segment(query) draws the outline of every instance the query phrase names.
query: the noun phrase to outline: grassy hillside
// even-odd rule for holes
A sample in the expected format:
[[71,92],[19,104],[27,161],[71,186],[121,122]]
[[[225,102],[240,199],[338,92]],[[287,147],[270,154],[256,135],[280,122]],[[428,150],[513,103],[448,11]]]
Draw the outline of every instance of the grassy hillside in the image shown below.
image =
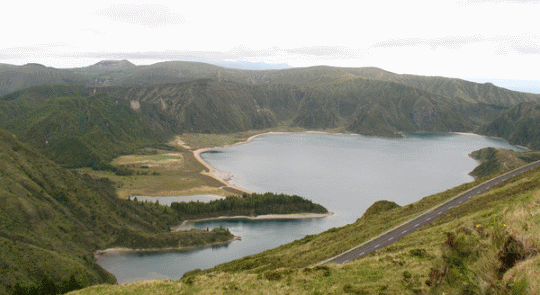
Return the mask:
[[267,128],[285,124],[310,129],[319,129],[340,128],[359,133],[373,135],[395,136],[399,132],[422,131],[464,131],[472,129],[474,125],[468,122],[466,117],[462,116],[461,111],[467,103],[452,104],[448,99],[409,87],[390,82],[373,81],[364,79],[354,79],[311,88],[305,88],[293,85],[250,85],[221,82],[210,80],[200,80],[191,82],[127,88],[123,87],[101,88],[111,96],[120,99],[146,102],[160,107],[179,121],[184,132],[214,133],[232,132]]
[[57,162],[68,167],[103,166],[121,153],[130,153],[142,147],[157,144],[166,140],[176,129],[175,125],[156,108],[144,105],[135,110],[125,101],[116,101],[103,95],[91,95],[92,91],[88,88],[77,86],[44,86],[24,90],[3,97],[0,103],[0,113],[4,114],[0,120],[0,126],[17,135],[19,139],[39,149],[46,155]]
[[222,133],[266,128],[275,126],[276,120],[270,112],[257,106],[253,101],[253,97],[238,85],[210,80],[197,80],[197,81],[175,84],[168,84],[142,87],[120,88],[116,87],[100,89],[113,97],[120,99],[144,102],[158,106],[179,122],[180,128],[183,132],[197,133]]
[[537,127],[540,126],[540,103],[522,103],[503,112],[491,122],[479,128],[478,133],[492,136],[501,137],[507,139],[510,143],[525,146],[535,150],[540,149],[540,129]]
[[449,211],[423,228],[389,246],[360,259],[341,265],[326,265],[310,268],[313,264],[369,239],[484,180],[460,186],[445,192],[427,197],[413,204],[388,210],[379,210],[346,227],[331,229],[319,235],[310,236],[272,250],[220,265],[207,271],[192,272],[179,281],[139,282],[122,286],[98,286],[79,291],[73,294],[138,294],[147,292],[165,294],[268,294],[268,290],[282,294],[514,294],[536,294],[540,292],[539,249],[540,242],[537,224],[540,217],[540,171],[536,169],[498,186]]
[[517,152],[509,150],[493,148],[485,148],[469,154],[471,157],[481,162],[470,174],[475,177],[483,177],[508,171],[529,163],[540,160],[540,152]]
[[[177,127],[179,132],[224,133],[275,127],[279,125],[296,126],[309,129],[332,129],[372,135],[399,136],[399,132],[422,131],[471,131],[483,124],[488,124],[503,111],[524,102],[540,102],[540,95],[512,91],[487,83],[481,84],[453,78],[400,75],[375,68],[341,68],[324,66],[261,71],[232,69],[196,62],[164,62],[146,66],[135,66],[127,60],[117,61],[105,61],[83,68],[58,70],[37,65],[17,66],[5,66],[0,69],[0,78],[10,82],[0,83],[1,94],[33,85],[61,83],[87,85],[92,87],[117,86],[105,90],[115,97],[132,101],[147,102],[153,109],[146,114],[153,114],[154,121],[168,122],[169,127]],[[506,134],[502,137],[524,145],[537,146],[538,135],[526,130],[531,136],[523,140],[524,134]],[[16,114],[22,112],[26,106],[11,106]],[[494,131],[492,126],[488,133],[502,133]],[[165,120],[158,118],[169,117]]]
[[401,75],[393,73],[376,68],[347,68],[343,70],[357,76],[377,80],[390,81],[409,86],[431,93],[451,98],[458,98],[471,103],[480,103],[508,107],[524,102],[537,101],[540,99],[540,95],[513,91],[487,83],[482,84],[454,78],[409,75],[405,74]]
[[0,95],[2,95],[32,86],[41,85],[66,84],[89,85],[94,84],[90,78],[69,72],[65,70],[48,67],[38,64],[28,64],[23,66],[4,66],[0,67]]
[[[59,166],[18,141],[15,136],[4,131],[0,131],[0,208],[0,246],[1,250],[0,261],[2,266],[0,285],[0,293],[16,283],[35,283],[47,276],[57,281],[72,274],[87,284],[114,282],[114,278],[94,263],[92,253],[97,250],[115,246],[132,247],[171,247],[193,243],[192,239],[187,239],[182,232],[170,233],[169,228],[181,221],[170,208],[149,204],[144,205],[118,199],[110,182],[106,180],[96,180],[84,175],[77,175]],[[202,240],[213,239],[212,234],[201,230]],[[220,235],[220,239],[229,239],[231,235]]]

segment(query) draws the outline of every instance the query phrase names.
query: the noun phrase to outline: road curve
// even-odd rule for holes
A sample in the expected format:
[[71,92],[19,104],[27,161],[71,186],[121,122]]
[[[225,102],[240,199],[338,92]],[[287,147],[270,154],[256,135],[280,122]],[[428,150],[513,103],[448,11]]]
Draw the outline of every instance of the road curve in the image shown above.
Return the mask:
[[437,218],[453,207],[461,204],[472,198],[509,179],[530,170],[540,166],[540,161],[534,162],[501,175],[476,186],[437,206],[410,220],[389,230],[382,234],[347,251],[317,264],[320,265],[330,263],[342,264],[354,259],[361,257],[395,242],[401,238],[411,233],[429,223]]

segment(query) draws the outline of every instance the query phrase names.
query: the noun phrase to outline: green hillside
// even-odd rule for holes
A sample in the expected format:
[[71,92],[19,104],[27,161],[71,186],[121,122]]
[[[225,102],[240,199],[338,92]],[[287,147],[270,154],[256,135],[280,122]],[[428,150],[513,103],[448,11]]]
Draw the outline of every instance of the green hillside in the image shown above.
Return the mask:
[[[276,70],[245,70],[233,69],[197,62],[171,61],[142,66],[136,66],[126,60],[115,61],[108,60],[88,67],[71,69],[55,69],[33,64],[22,66],[4,66],[0,68],[0,95],[33,85],[68,84],[86,85],[91,88],[79,88],[84,94],[71,94],[86,96],[93,91],[105,91],[117,99],[145,102],[152,107],[143,109],[154,120],[150,125],[167,123],[159,129],[176,129],[176,133],[226,133],[283,126],[294,126],[309,129],[328,129],[373,135],[398,136],[401,132],[420,131],[436,132],[457,131],[472,131],[479,126],[490,123],[505,110],[524,102],[540,102],[540,95],[508,90],[488,83],[480,84],[459,79],[396,74],[376,68],[345,68],[322,66]],[[537,136],[533,131],[525,131],[531,134],[526,140],[518,140],[523,134],[514,135],[506,134],[502,137],[523,145],[536,146]],[[23,113],[28,105],[11,105],[11,110],[0,110],[0,114],[17,115]],[[493,131],[493,127],[486,134],[502,133]]]
[[91,95],[92,91],[88,88],[77,86],[44,86],[23,90],[3,97],[0,103],[0,111],[3,115],[0,120],[0,126],[17,135],[19,139],[37,148],[52,159],[68,167],[83,167],[90,166],[99,167],[109,162],[115,157],[123,153],[131,153],[143,147],[157,144],[164,141],[173,134],[177,127],[165,118],[161,112],[151,106],[141,106],[136,110],[129,106],[129,102],[112,100],[105,95]]
[[[13,135],[4,131],[0,131],[0,208],[0,262],[1,267],[0,293],[18,282],[23,284],[40,282],[45,276],[57,281],[72,275],[86,284],[114,282],[114,277],[99,267],[94,261],[92,253],[99,249],[105,249],[111,247],[171,247],[201,243],[201,238],[194,239],[188,237],[185,232],[170,233],[169,228],[181,221],[170,208],[156,205],[145,205],[118,199],[113,186],[108,180],[96,180],[84,175],[77,175],[59,166],[18,141]],[[201,231],[203,244],[212,239],[227,240],[231,238],[230,234],[216,233]]]
[[360,77],[377,80],[390,81],[420,89],[434,94],[452,98],[458,98],[471,103],[481,103],[509,107],[522,102],[537,101],[540,99],[540,95],[513,91],[504,88],[498,87],[490,83],[486,83],[482,84],[454,78],[407,75],[408,74],[401,75],[393,73],[376,68],[348,68],[343,70]]
[[501,137],[507,139],[510,143],[525,146],[531,149],[536,150],[540,149],[540,126],[540,103],[522,103],[503,112],[491,122],[479,128],[478,133],[491,136]]
[[529,163],[540,160],[540,152],[537,151],[533,152],[517,152],[509,150],[493,148],[485,148],[469,154],[471,157],[481,162],[470,174],[475,177],[483,177],[508,171]]
[[305,88],[299,86],[274,84],[264,85],[252,85],[204,80],[176,84],[130,87],[111,87],[99,89],[119,99],[147,102],[158,106],[178,120],[183,132],[214,133],[232,132],[268,128],[287,124],[308,129],[324,129],[339,128],[359,133],[373,135],[397,136],[398,132],[423,131],[470,131],[475,125],[467,121],[467,117],[462,116],[461,110],[472,105],[464,102],[453,104],[445,98],[395,83],[362,79],[354,79],[327,84],[319,87]]
[[401,239],[395,243],[360,259],[354,260],[343,265],[325,265],[312,267],[318,262],[342,252],[391,228],[458,194],[486,179],[463,185],[439,194],[433,195],[406,206],[383,206],[352,224],[310,236],[265,252],[223,264],[205,271],[193,271],[180,280],[138,282],[121,286],[97,286],[79,291],[72,294],[137,294],[148,293],[171,294],[266,294],[270,293],[285,294],[538,294],[540,287],[539,229],[536,225],[540,219],[540,171],[536,169],[497,186],[461,205],[453,208],[430,224]]
[[88,85],[92,85],[93,81],[87,77],[72,73],[66,70],[48,67],[38,64],[28,64],[23,66],[4,66],[0,67],[0,95],[2,95],[19,90],[33,86],[40,85],[69,84]]

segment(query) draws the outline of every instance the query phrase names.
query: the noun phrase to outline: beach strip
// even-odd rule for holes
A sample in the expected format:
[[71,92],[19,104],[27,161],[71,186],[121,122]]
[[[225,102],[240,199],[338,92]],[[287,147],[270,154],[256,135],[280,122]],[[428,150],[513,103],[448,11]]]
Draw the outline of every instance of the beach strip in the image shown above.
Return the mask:
[[220,148],[224,148],[234,146],[251,142],[254,139],[260,136],[266,135],[279,134],[286,134],[291,132],[277,132],[273,131],[254,135],[250,137],[244,141],[236,143],[232,145],[228,145],[217,147],[207,148],[203,148],[193,151],[193,154],[196,160],[202,164],[209,171],[202,171],[201,174],[211,177],[223,184],[226,188],[248,194],[250,194],[253,192],[230,184],[226,181],[232,178],[232,174],[225,172],[219,171],[217,170],[202,159],[201,154],[206,152]]

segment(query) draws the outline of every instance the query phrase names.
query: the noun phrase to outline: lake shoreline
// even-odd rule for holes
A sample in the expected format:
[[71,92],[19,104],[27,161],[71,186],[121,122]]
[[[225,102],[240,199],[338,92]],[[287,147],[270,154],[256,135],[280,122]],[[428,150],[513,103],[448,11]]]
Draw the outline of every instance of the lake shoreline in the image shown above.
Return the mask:
[[[308,219],[323,218],[334,215],[333,211],[326,213],[304,213],[282,214],[273,214],[254,216],[223,216],[190,220],[186,220],[176,227],[171,228],[172,231],[177,231],[182,230],[185,225],[199,222],[223,220],[248,220],[252,221],[271,220],[293,220]],[[106,254],[117,253],[148,253],[171,252],[179,252],[196,250],[201,249],[218,246],[226,245],[234,241],[241,240],[241,237],[234,235],[232,239],[226,241],[218,242],[195,246],[158,248],[144,248],[140,249],[128,248],[111,248],[97,251],[93,254],[96,261]]]
[[314,134],[325,134],[348,135],[360,135],[353,133],[339,133],[320,131],[303,131],[299,132],[277,131],[270,131],[253,135],[249,137],[244,141],[239,142],[232,144],[220,146],[205,148],[198,149],[192,152],[196,160],[204,166],[209,171],[201,171],[201,174],[208,176],[222,183],[225,187],[230,189],[235,190],[248,194],[252,194],[253,192],[237,186],[232,185],[228,182],[235,176],[232,174],[227,172],[219,171],[202,159],[201,154],[217,149],[221,148],[225,148],[244,144],[249,143],[258,137],[268,135],[272,135],[295,134],[299,133]]

